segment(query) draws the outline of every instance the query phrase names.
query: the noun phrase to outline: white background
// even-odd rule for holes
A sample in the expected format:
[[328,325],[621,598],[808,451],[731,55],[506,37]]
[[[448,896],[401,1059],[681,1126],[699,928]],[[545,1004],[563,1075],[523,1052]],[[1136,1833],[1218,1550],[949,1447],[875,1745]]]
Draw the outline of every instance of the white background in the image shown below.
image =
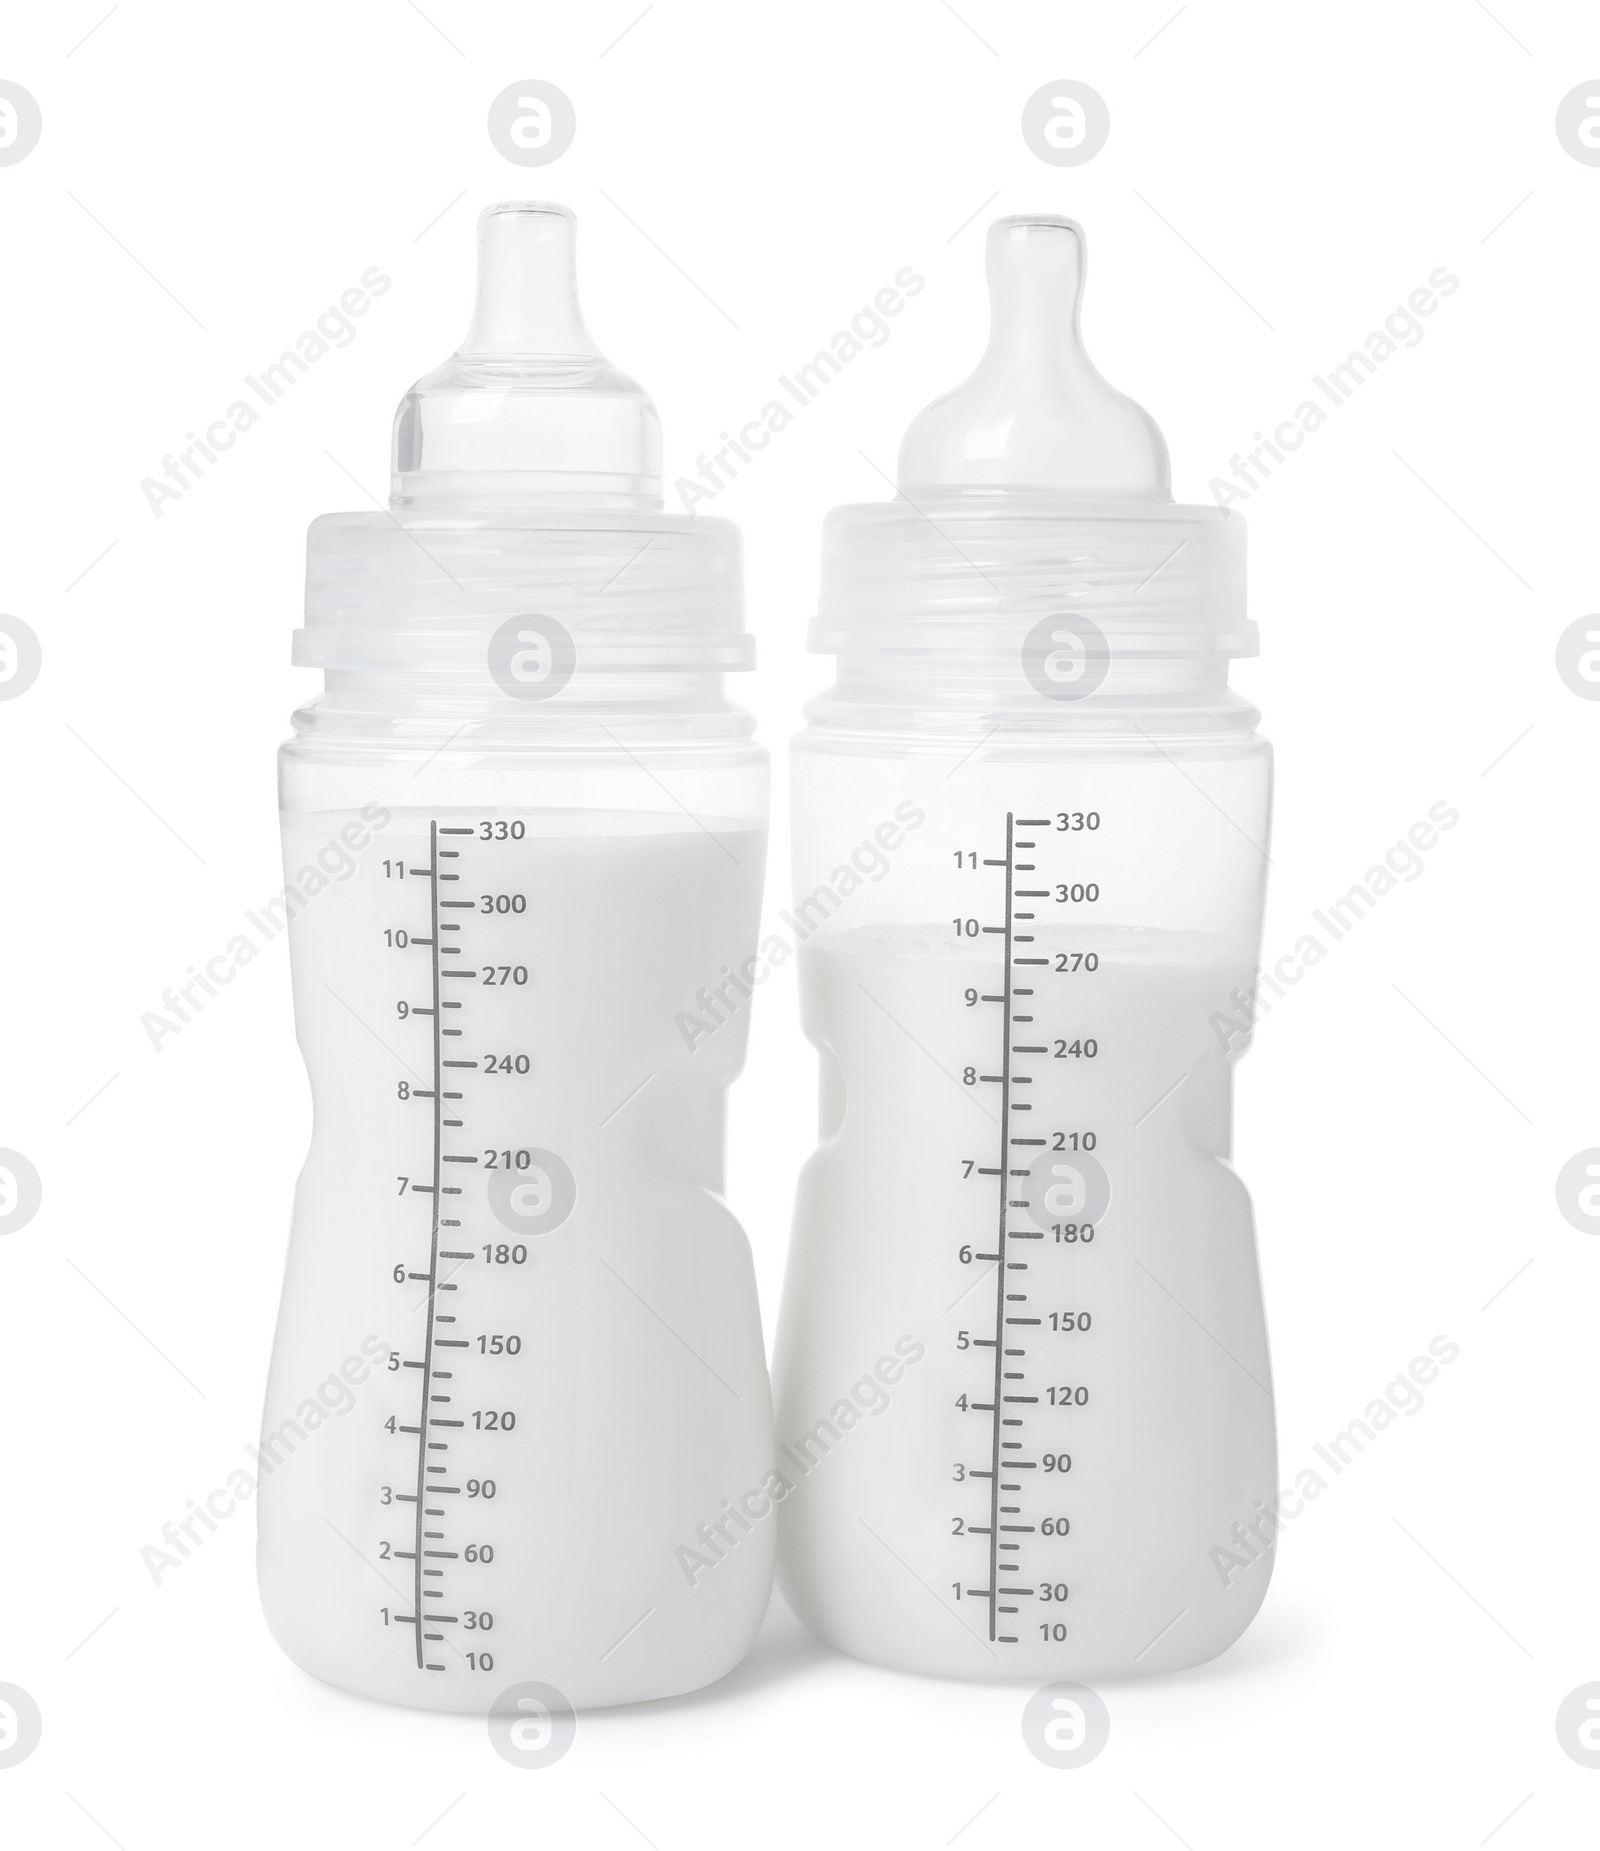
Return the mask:
[[[0,1776],[0,1832],[18,1846],[615,1844],[1047,1843],[1548,1846],[1590,1841],[1600,1781],[1557,1746],[1556,1705],[1600,1670],[1593,1556],[1594,1241],[1557,1213],[1556,1171],[1600,1136],[1594,1088],[1595,743],[1600,714],[1556,677],[1555,638],[1594,607],[1599,174],[1557,144],[1557,102],[1600,69],[1600,21],[1576,3],[1452,0],[1089,6],[837,0],[787,8],[666,1],[616,4],[533,8],[476,0],[117,6],[74,2],[12,18],[0,70],[40,100],[44,139],[0,180],[0,602],[43,638],[43,678],[0,714],[6,877],[0,1139],[39,1166],[46,1206],[0,1249],[0,1679],[31,1691],[45,1715],[41,1749]],[[277,1653],[257,1609],[248,1509],[157,1589],[138,1552],[229,1474],[256,1432],[295,1175],[309,1130],[281,942],[158,1055],[139,1018],[280,884],[273,751],[313,681],[287,665],[311,517],[383,497],[393,403],[466,327],[475,210],[520,195],[575,207],[587,318],[608,353],[654,392],[676,477],[909,263],[928,287],[713,507],[744,525],[760,669],[740,687],[778,761],[769,910],[786,901],[783,746],[829,666],[803,653],[824,509],[882,495],[905,421],[970,368],[983,342],[982,228],[1004,211],[1069,211],[1090,236],[1089,344],[1103,372],[1157,416],[1192,501],[1441,264],[1461,281],[1427,326],[1245,504],[1262,656],[1236,670],[1280,756],[1266,951],[1275,957],[1439,800],[1462,821],[1265,1021],[1239,1075],[1237,1161],[1257,1204],[1286,1480],[1441,1332],[1462,1351],[1427,1394],[1287,1529],[1265,1611],[1232,1652],[1187,1676],[1109,1687],[1110,1746],[1079,1772],[1041,1766],[1018,1730],[1026,1688],[918,1681],[832,1656],[777,1607],[747,1664],[697,1697],[582,1718],[574,1751],[548,1772],[505,1765],[477,1721],[383,1708],[316,1685]],[[778,1302],[792,1183],[814,1129],[814,1072],[788,975],[761,990],[749,1066],[731,1101],[729,1197],[752,1237],[769,1330]],[[337,349],[159,521],[139,483],[375,263],[394,286]],[[561,85],[579,117],[571,152],[537,173],[508,165],[484,131],[490,99],[527,76]],[[1111,141],[1087,167],[1046,167],[1020,138],[1023,101],[1063,76],[1095,85],[1111,108]]]

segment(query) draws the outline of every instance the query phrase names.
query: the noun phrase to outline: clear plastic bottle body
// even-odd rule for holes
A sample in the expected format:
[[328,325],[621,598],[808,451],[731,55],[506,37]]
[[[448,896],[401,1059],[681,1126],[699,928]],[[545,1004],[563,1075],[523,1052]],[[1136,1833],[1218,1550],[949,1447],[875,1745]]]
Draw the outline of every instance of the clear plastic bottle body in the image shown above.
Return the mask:
[[770,1404],[749,1245],[721,1199],[725,1092],[743,1060],[744,1015],[692,1053],[675,1018],[755,949],[765,836],[767,760],[732,710],[516,718],[459,732],[453,719],[396,719],[357,692],[316,703],[281,762],[296,1027],[310,1074],[315,1130],[299,1185],[267,1405],[259,1506],[261,1591],[270,1626],[291,1659],[327,1682],[387,1701],[481,1713],[519,1682],[541,1684],[574,1708],[677,1694],[719,1677],[743,1657],[765,1610],[772,1574],[772,1525],[746,1519],[709,1574],[682,1566],[770,1470]]
[[795,879],[804,1023],[821,1065],[820,1145],[801,1177],[774,1366],[780,1465],[794,1482],[781,1507],[779,1580],[794,1608],[835,1647],[895,1668],[968,1677],[1079,1678],[1162,1672],[1208,1660],[1243,1632],[1265,1593],[1277,1483],[1270,1375],[1249,1197],[1229,1165],[1232,1063],[1247,1043],[1266,866],[1271,753],[1222,673],[1166,701],[999,724],[945,680],[944,711],[827,698],[794,749]]

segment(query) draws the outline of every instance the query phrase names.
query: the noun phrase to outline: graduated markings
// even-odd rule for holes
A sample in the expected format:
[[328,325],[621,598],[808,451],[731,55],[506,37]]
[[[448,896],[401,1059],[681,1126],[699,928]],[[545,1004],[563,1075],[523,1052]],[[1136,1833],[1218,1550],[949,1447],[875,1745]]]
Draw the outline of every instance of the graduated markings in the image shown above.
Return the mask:
[[[466,1560],[464,1549],[451,1548],[443,1523],[465,1507],[447,1502],[466,1498],[471,1479],[453,1482],[461,1468],[448,1462],[457,1435],[467,1431],[467,1421],[452,1414],[455,1352],[471,1353],[472,1341],[449,1334],[459,1319],[443,1307],[460,1288],[448,1274],[478,1256],[471,1250],[446,1248],[441,1241],[460,1236],[462,1184],[444,1180],[485,1161],[478,1155],[445,1150],[445,1132],[464,1129],[458,1074],[482,1071],[480,1060],[448,1056],[443,1042],[464,1037],[464,1029],[447,1025],[449,1012],[463,1011],[465,1004],[443,993],[451,978],[473,981],[485,973],[446,962],[466,955],[452,939],[465,925],[442,916],[451,911],[478,911],[475,901],[448,898],[446,885],[464,878],[446,864],[462,859],[460,850],[444,846],[441,837],[472,837],[476,830],[429,822],[430,866],[404,869],[412,878],[428,881],[429,936],[410,936],[408,944],[429,953],[430,996],[426,1005],[409,1004],[407,1013],[431,1024],[431,1086],[413,1086],[406,1097],[427,1102],[431,1109],[431,1158],[428,1182],[408,1182],[408,1191],[431,1198],[426,1270],[407,1271],[403,1278],[426,1285],[422,1356],[400,1360],[400,1368],[418,1371],[419,1399],[414,1423],[395,1421],[394,1431],[417,1441],[415,1489],[393,1492],[393,1501],[415,1507],[408,1548],[391,1550],[392,1557],[412,1564],[413,1612],[391,1616],[394,1624],[412,1626],[417,1670],[444,1673],[451,1667],[433,1657],[428,1647],[447,1642],[447,1628],[482,1621],[487,1631],[489,1615],[445,1612],[448,1565]],[[478,1670],[490,1669],[490,1654],[481,1651],[474,1661]]]
[[[1035,943],[1036,934],[1017,928],[1035,923],[1035,913],[1016,907],[1019,899],[1048,898],[1049,889],[1017,889],[1015,875],[1036,872],[1035,864],[1017,861],[1017,849],[1032,850],[1036,843],[1017,839],[1016,828],[1049,828],[1050,819],[1020,818],[1007,812],[1005,856],[985,859],[983,865],[1004,870],[1004,925],[980,930],[1004,938],[1002,993],[982,995],[981,1000],[1003,1006],[1001,1073],[977,1077],[1001,1088],[1001,1138],[998,1164],[979,1167],[977,1174],[997,1179],[996,1252],[974,1253],[974,1259],[994,1259],[996,1284],[994,1337],[971,1341],[994,1351],[992,1400],[970,1406],[991,1416],[990,1466],[969,1471],[969,1476],[989,1479],[989,1524],[969,1527],[967,1533],[988,1536],[988,1587],[965,1589],[967,1595],[987,1601],[990,1642],[1016,1644],[1019,1636],[999,1629],[1020,1610],[1006,1601],[1037,1595],[1035,1587],[1020,1585],[1020,1542],[1001,1539],[1037,1534],[1037,1525],[1001,1519],[1025,1515],[1020,1505],[1002,1504],[1002,1497],[1022,1494],[1022,1473],[1038,1470],[1038,1462],[1009,1456],[1024,1450],[1022,1441],[1008,1436],[1024,1422],[1008,1409],[1039,1405],[1039,1397],[1009,1386],[1025,1383],[1025,1370],[1005,1365],[1026,1360],[1026,1347],[1008,1340],[1012,1331],[1041,1325],[1042,1319],[1024,1313],[1028,1292],[1008,1290],[1013,1272],[1027,1272],[1029,1263],[1009,1256],[1013,1241],[1043,1241],[1042,1231],[1011,1229],[1010,1210],[1029,1207],[1029,1198],[1011,1195],[1014,1179],[1028,1177],[1029,1169],[1008,1162],[1013,1147],[1045,1147],[1045,1138],[1011,1135],[1012,1114],[1032,1112],[1032,1101],[1014,1096],[1015,1088],[1033,1085],[1033,1077],[1015,1071],[1013,1056],[1048,1054],[1048,1045],[1011,1039],[1035,1020],[1031,1012],[1016,1012],[1014,1004],[1034,996],[1033,988],[1019,985],[1012,974],[1017,968],[1048,967],[1049,959],[1018,950]],[[1015,1482],[1005,1479],[1006,1471],[1020,1474]]]
[[445,1517],[445,1507],[427,1505],[427,1497],[460,1495],[460,1487],[429,1482],[448,1475],[448,1467],[431,1462],[429,1453],[448,1451],[448,1442],[430,1437],[433,1429],[464,1426],[463,1422],[434,1414],[435,1404],[449,1404],[450,1395],[433,1393],[433,1383],[451,1380],[453,1372],[434,1368],[436,1349],[466,1347],[466,1342],[439,1337],[437,1326],[456,1321],[438,1309],[438,1294],[458,1290],[453,1283],[439,1279],[440,1258],[463,1259],[472,1256],[440,1249],[441,1230],[461,1224],[440,1214],[443,1198],[463,1193],[442,1180],[444,1163],[478,1161],[443,1152],[444,1129],[462,1127],[461,1119],[445,1117],[446,1101],[460,1100],[462,1094],[444,1090],[444,1067],[477,1064],[444,1061],[442,1043],[446,1036],[461,1036],[462,1030],[443,1027],[443,1011],[463,1007],[441,996],[443,978],[477,974],[443,968],[442,957],[459,954],[459,948],[442,944],[443,932],[461,930],[454,922],[440,921],[441,909],[471,907],[471,903],[442,900],[440,884],[461,879],[440,864],[461,858],[458,851],[440,846],[440,836],[471,835],[471,829],[439,825],[435,819],[429,825],[430,865],[408,871],[429,881],[430,936],[411,940],[429,951],[431,986],[430,1007],[413,1007],[409,1013],[431,1020],[432,1086],[414,1094],[432,1101],[431,1182],[410,1184],[412,1192],[432,1197],[427,1271],[406,1273],[408,1279],[428,1284],[422,1359],[403,1363],[420,1371],[422,1385],[417,1425],[401,1425],[397,1431],[418,1436],[416,1490],[395,1497],[416,1506],[413,1549],[394,1553],[413,1562],[414,1613],[396,1616],[397,1623],[413,1626],[418,1669],[443,1672],[447,1666],[431,1660],[424,1647],[443,1640],[444,1635],[427,1628],[459,1623],[459,1618],[426,1606],[444,1598],[442,1590],[424,1584],[443,1577],[443,1569],[424,1565],[434,1559],[455,1559],[455,1552],[425,1549],[425,1542],[444,1540],[443,1532],[424,1529],[426,1521]]

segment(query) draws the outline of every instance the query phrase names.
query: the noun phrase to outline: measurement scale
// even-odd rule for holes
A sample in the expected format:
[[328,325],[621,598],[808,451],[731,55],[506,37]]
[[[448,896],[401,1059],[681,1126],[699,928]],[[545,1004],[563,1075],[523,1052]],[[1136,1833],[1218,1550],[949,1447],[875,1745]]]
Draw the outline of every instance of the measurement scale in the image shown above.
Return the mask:
[[[1044,1336],[1091,1330],[1094,1310],[1052,1288],[1058,1278],[1080,1270],[1050,1262],[1086,1252],[1096,1236],[1093,1220],[1079,1217],[1105,1176],[1099,1164],[1082,1156],[1099,1142],[1092,1128],[1054,1129],[1043,1121],[1054,1073],[1041,1062],[1094,1060],[1101,1050],[1094,1038],[1049,1037],[1042,1025],[1052,1013],[1045,980],[1052,974],[1093,973],[1099,965],[1098,953],[1045,948],[1040,903],[1092,904],[1100,898],[1098,884],[1037,885],[1039,831],[1100,825],[1096,811],[1021,818],[1007,812],[1003,856],[982,859],[981,867],[1002,871],[1002,924],[977,924],[977,934],[1001,937],[1003,947],[999,993],[979,992],[976,1006],[1001,1013],[999,1072],[976,1074],[976,1084],[999,1088],[1000,1134],[996,1163],[971,1165],[972,1175],[992,1180],[994,1251],[971,1251],[971,1261],[994,1262],[992,1335],[959,1334],[958,1346],[988,1353],[982,1400],[964,1393],[958,1404],[968,1414],[987,1418],[986,1460],[964,1467],[963,1477],[988,1483],[984,1522],[957,1519],[958,1534],[984,1539],[984,1585],[955,1582],[957,1598],[984,1602],[990,1643],[1018,1645],[1026,1623],[1046,1642],[1066,1639],[1069,1592],[1060,1543],[1072,1530],[1071,1500],[1060,1493],[1074,1464],[1070,1445],[1092,1393],[1080,1374],[1044,1354]],[[1024,1601],[1048,1616],[1024,1622]],[[958,934],[973,936],[973,920],[956,920]]]
[[[478,1434],[513,1432],[519,1410],[506,1404],[504,1362],[523,1350],[520,1333],[477,1328],[499,1305],[487,1299],[483,1267],[528,1265],[526,1242],[497,1240],[467,1185],[465,1168],[511,1170],[547,1201],[550,1184],[529,1149],[469,1150],[467,1088],[487,1060],[495,1073],[527,1074],[527,1054],[469,1054],[468,1048],[505,1046],[506,1022],[483,1023],[479,989],[516,990],[528,984],[527,965],[482,962],[474,923],[526,912],[525,894],[488,891],[465,898],[473,861],[466,844],[522,839],[521,821],[453,824],[431,819],[428,865],[413,868],[404,856],[384,862],[385,878],[427,884],[426,935],[388,927],[384,936],[394,950],[427,952],[426,1003],[402,999],[396,1006],[402,1020],[424,1026],[429,1086],[396,1085],[401,1109],[423,1107],[427,1126],[417,1174],[398,1177],[400,1197],[423,1197],[426,1233],[424,1254],[393,1266],[393,1283],[425,1286],[419,1356],[391,1353],[390,1369],[417,1372],[414,1419],[388,1418],[385,1425],[394,1436],[415,1439],[415,1467],[408,1490],[385,1484],[381,1499],[414,1508],[410,1534],[382,1544],[380,1553],[412,1564],[413,1611],[383,1616],[412,1631],[416,1668],[446,1673],[452,1654],[469,1670],[493,1670],[494,1656],[481,1641],[495,1626],[484,1583],[496,1558],[487,1511],[498,1493],[494,1452],[470,1444]],[[478,1355],[500,1359],[481,1396],[471,1392],[468,1377],[476,1343]],[[494,1406],[469,1406],[474,1399],[490,1399]]]

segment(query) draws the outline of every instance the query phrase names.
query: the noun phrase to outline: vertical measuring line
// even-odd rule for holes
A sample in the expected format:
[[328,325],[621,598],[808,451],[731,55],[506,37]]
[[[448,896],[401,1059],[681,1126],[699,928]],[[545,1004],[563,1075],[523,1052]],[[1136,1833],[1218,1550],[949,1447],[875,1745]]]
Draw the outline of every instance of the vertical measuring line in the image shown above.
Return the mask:
[[992,1643],[997,1635],[999,1505],[1002,1421],[1009,1170],[1009,1121],[1011,1074],[1011,1017],[1013,912],[1014,814],[1007,812],[1004,872],[1004,923],[1003,934],[1001,1120],[1000,1130],[998,1235],[997,1251],[989,1557],[989,1638]]
[[426,1474],[439,1247],[442,1180],[442,1070],[438,822],[430,821],[430,873],[433,1078],[432,1210],[420,1410],[418,1428],[417,1493],[415,1532],[414,1593],[416,1668],[430,1668],[425,1663],[423,1577]]

